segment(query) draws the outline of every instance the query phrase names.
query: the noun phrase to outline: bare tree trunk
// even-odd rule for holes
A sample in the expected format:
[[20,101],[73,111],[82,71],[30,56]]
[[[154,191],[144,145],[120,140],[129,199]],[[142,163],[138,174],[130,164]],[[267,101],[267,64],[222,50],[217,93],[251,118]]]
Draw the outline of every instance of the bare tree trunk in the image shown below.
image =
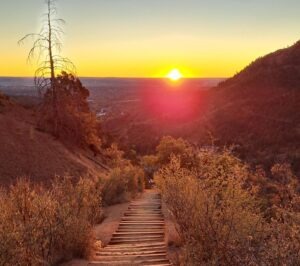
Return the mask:
[[53,55],[52,48],[52,34],[51,15],[51,0],[48,0],[48,27],[49,31],[48,42],[48,48],[50,65],[51,79],[52,102],[53,106],[54,124],[54,128],[53,128],[55,137],[58,137],[58,119],[57,100],[56,82],[55,75],[55,71]]
[[[45,19],[43,19],[43,24],[40,33],[31,33],[26,35],[21,39],[19,40],[19,44],[28,38],[33,38],[34,40],[33,46],[28,55],[28,60],[34,59],[33,58],[37,52],[39,56],[44,56],[44,60],[40,62],[40,64],[35,73],[35,84],[41,94],[43,91],[47,93],[46,102],[45,102],[47,110],[45,110],[47,115],[50,115],[51,131],[55,137],[59,137],[60,133],[61,117],[59,88],[56,75],[56,71],[62,71],[64,70],[71,73],[75,68],[72,62],[68,59],[55,54],[60,52],[62,44],[60,39],[63,32],[61,26],[66,22],[62,19],[56,18],[56,9],[55,4],[56,0],[46,0],[47,10],[45,14]],[[44,121],[47,128],[49,125],[49,117]]]

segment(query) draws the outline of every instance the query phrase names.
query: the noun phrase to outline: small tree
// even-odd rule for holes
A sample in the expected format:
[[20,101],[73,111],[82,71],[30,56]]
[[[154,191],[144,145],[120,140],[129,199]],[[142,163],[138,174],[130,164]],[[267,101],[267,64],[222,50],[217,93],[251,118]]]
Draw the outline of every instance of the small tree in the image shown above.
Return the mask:
[[63,31],[62,27],[65,23],[64,19],[57,18],[56,0],[46,0],[47,12],[42,16],[44,17],[41,29],[39,33],[31,33],[24,36],[19,42],[19,44],[23,43],[26,39],[31,38],[33,41],[33,46],[29,52],[27,60],[30,61],[34,58],[37,57],[39,65],[35,73],[35,84],[40,94],[51,93],[52,110],[54,118],[53,121],[53,131],[54,135],[58,135],[58,102],[56,74],[65,71],[71,73],[75,73],[75,65],[67,58],[60,56],[62,45],[62,39]]
[[63,31],[62,27],[65,23],[64,19],[57,18],[56,0],[46,0],[47,11],[44,15],[43,25],[39,33],[32,33],[25,36],[18,42],[21,43],[29,38],[33,38],[33,46],[28,55],[29,61],[37,56],[39,65],[35,73],[35,84],[39,92],[43,97],[43,102],[40,111],[40,116],[39,125],[42,129],[52,133],[56,137],[64,138],[69,141],[73,141],[81,145],[92,147],[94,152],[99,150],[100,142],[98,135],[98,124],[95,115],[90,111],[87,99],[89,95],[89,91],[84,87],[78,78],[74,76],[75,67],[70,60],[60,55],[62,44],[62,39]]
[[51,90],[47,91],[44,96],[44,102],[41,111],[43,119],[40,124],[45,131],[50,131],[55,119],[57,119],[57,133],[59,137],[69,142],[73,142],[83,146],[89,146],[95,152],[99,152],[100,144],[100,140],[98,136],[98,123],[95,114],[91,112],[87,100],[89,96],[89,91],[82,84],[80,80],[72,75],[62,71],[62,74],[56,76],[56,92],[58,97],[57,102],[57,108],[59,111],[55,117],[48,111],[51,109],[52,97]]

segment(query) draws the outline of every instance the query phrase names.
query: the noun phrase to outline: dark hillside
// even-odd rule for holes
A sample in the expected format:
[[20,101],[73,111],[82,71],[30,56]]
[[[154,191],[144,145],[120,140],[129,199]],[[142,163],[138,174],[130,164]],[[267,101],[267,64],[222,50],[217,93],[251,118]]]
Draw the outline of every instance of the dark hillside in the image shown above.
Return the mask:
[[239,153],[245,158],[252,162],[270,165],[276,162],[285,161],[292,163],[295,168],[299,170],[300,160],[300,41],[288,48],[277,51],[257,60],[234,77],[222,82],[216,89],[211,91],[211,106],[206,115],[207,118],[205,122],[206,127],[210,129],[218,140],[218,144],[237,144]]
[[277,88],[288,88],[292,89],[299,88],[300,72],[300,41],[288,48],[281,49],[256,60],[243,70],[232,78],[220,83],[219,87],[224,88],[230,88],[230,87],[242,89],[245,87],[252,88],[256,86],[262,87]]

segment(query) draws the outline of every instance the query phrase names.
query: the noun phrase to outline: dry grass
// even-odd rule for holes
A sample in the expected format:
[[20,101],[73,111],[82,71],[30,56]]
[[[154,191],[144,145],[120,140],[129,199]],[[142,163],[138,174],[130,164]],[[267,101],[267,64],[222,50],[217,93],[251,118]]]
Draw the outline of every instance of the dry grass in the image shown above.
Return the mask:
[[52,184],[51,188],[47,189],[40,186],[35,186],[25,179],[20,179],[16,184],[6,191],[2,190],[0,197],[0,265],[41,265],[54,264],[62,260],[68,259],[74,256],[84,257],[88,255],[93,244],[92,227],[100,218],[102,214],[100,193],[97,184],[89,179],[81,179],[74,185],[69,177],[57,178]]

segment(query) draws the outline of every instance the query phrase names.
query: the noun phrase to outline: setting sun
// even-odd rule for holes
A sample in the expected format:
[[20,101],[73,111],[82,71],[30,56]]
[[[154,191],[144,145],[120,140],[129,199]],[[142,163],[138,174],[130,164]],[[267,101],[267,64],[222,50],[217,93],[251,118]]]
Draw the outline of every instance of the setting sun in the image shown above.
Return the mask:
[[178,69],[173,69],[167,76],[170,80],[175,81],[176,81],[182,78],[182,75]]

